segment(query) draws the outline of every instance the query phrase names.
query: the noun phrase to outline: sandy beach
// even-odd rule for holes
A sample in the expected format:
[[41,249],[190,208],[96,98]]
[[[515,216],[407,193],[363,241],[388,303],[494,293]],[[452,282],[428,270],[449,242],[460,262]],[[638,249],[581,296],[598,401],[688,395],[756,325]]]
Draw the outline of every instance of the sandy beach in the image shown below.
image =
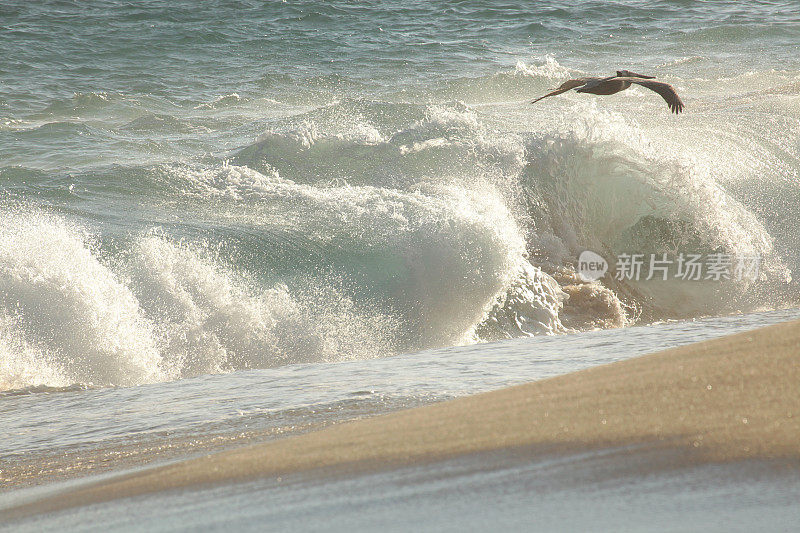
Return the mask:
[[796,361],[800,355],[800,322],[790,322],[674,349],[524,385],[331,427],[317,432],[197,458],[96,483],[4,511],[6,519],[169,490],[274,477],[299,472],[349,475],[485,452],[510,451],[519,457],[629,446],[622,458],[643,454],[661,454],[664,460],[636,464],[638,468],[669,468],[693,463],[728,462],[751,459],[781,460],[795,467],[800,459],[800,369]]

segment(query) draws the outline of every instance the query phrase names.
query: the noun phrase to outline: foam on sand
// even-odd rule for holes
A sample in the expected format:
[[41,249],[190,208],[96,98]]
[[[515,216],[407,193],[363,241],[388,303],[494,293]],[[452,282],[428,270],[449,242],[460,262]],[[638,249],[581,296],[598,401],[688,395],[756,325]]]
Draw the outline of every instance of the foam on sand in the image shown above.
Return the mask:
[[696,463],[762,459],[784,459],[796,464],[800,458],[800,365],[800,322],[795,321],[687,346],[524,385],[332,427],[314,433],[211,455],[104,480],[5,511],[1,515],[12,518],[156,492],[303,472],[332,472],[348,474],[444,459],[475,453],[508,450],[533,458],[543,453],[560,453],[633,445],[627,453],[635,455],[665,452],[663,461],[636,461],[643,470]]

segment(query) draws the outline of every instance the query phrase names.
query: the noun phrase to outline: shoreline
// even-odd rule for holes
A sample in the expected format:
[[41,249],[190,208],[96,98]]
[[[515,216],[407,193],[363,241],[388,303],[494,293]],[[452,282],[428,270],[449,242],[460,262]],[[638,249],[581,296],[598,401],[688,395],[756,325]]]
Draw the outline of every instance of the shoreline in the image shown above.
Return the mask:
[[333,426],[323,430],[151,468],[82,485],[74,489],[0,511],[2,518],[11,519],[122,498],[209,485],[239,482],[305,472],[310,474],[341,473],[349,475],[501,450],[532,459],[546,455],[629,446],[630,455],[663,450],[672,459],[662,462],[662,468],[705,462],[725,462],[752,459],[786,459],[795,464],[800,458],[800,358],[800,321],[793,321],[672,349],[522,385]]

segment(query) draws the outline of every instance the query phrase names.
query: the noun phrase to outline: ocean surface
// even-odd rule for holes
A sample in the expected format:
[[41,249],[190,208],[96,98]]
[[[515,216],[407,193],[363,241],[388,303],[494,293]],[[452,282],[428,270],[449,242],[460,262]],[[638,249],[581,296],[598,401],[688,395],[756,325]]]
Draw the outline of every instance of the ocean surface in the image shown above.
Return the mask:
[[[256,440],[534,379],[798,316],[800,264],[800,1],[559,1],[524,2],[400,1],[40,1],[5,0],[0,6],[0,428],[0,479],[8,488],[61,477]],[[612,74],[619,68],[650,74],[673,85],[687,106],[682,115],[672,115],[660,96],[639,86],[606,98],[573,93],[528,103],[571,77]],[[609,264],[607,275],[592,282],[581,276],[579,255],[589,249]],[[642,276],[620,276],[620,257],[643,256]],[[684,279],[680,256],[701,260],[700,279]],[[670,266],[654,275],[652,258]]]

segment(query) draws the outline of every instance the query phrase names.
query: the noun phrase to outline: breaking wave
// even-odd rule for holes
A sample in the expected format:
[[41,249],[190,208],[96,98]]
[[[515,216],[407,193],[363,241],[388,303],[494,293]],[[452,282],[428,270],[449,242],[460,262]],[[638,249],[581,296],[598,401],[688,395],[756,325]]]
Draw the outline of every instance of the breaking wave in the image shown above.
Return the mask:
[[[797,202],[770,203],[770,198],[795,194],[782,178],[767,174],[736,179],[737,161],[746,156],[766,167],[798,168],[793,147],[765,151],[761,142],[775,125],[766,124],[731,154],[686,138],[677,142],[661,131],[588,104],[568,102],[574,112],[567,121],[557,113],[541,117],[536,125],[503,121],[461,102],[433,105],[342,99],[298,115],[276,119],[255,142],[223,156],[182,163],[122,166],[69,176],[69,188],[47,188],[48,173],[4,168],[14,185],[0,202],[0,390],[73,386],[124,386],[241,369],[383,356],[433,347],[519,336],[625,326],[637,322],[745,311],[796,303]],[[761,257],[761,268],[756,279],[650,282],[607,277],[587,283],[576,272],[577,257],[583,250],[592,250],[612,263],[619,254],[723,254]],[[566,71],[552,59],[535,68],[519,63],[515,70],[477,84],[496,83],[499,93],[546,86]],[[140,202],[123,221],[80,203],[107,204],[120,197]],[[147,116],[125,127],[148,130],[177,127],[186,132],[185,121]],[[44,191],[55,205],[77,206],[61,211],[16,201],[29,190]],[[106,105],[108,95],[75,96],[68,110]],[[231,93],[198,110],[236,105],[241,98]],[[650,106],[632,94],[631,105]]]

